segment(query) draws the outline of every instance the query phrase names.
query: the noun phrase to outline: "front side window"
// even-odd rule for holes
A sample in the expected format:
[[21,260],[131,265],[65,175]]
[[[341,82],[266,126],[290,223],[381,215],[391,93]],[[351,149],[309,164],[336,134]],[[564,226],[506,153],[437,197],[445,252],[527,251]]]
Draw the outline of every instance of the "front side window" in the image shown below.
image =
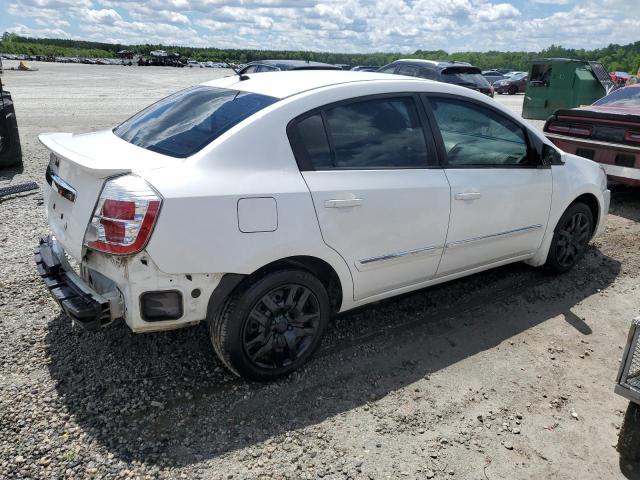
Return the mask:
[[528,145],[523,128],[514,122],[487,108],[468,102],[460,100],[440,98],[429,98],[430,103],[443,140],[449,166],[460,167],[486,167],[525,166],[529,166]]
[[424,133],[413,96],[399,98],[379,98],[349,103],[327,108],[321,113],[317,113],[295,123],[290,134],[290,138],[297,158],[302,167],[318,170],[341,169],[423,168],[427,166],[427,146]]
[[140,147],[176,158],[184,158],[196,153],[235,125],[259,111],[276,102],[277,98],[252,93],[206,86],[198,86],[184,90],[165,98],[141,111],[114,129],[114,134],[126,141]]

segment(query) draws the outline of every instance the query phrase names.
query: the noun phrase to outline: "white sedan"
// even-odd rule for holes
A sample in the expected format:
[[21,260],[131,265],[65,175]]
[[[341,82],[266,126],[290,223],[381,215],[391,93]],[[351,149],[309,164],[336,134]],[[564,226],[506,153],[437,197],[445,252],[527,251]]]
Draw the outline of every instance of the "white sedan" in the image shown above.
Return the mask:
[[43,281],[72,321],[95,330],[122,318],[134,332],[166,330],[208,321],[212,343],[221,360],[236,374],[256,379],[272,379],[289,373],[308,360],[318,346],[331,314],[520,260],[561,273],[578,263],[591,239],[603,231],[610,201],[605,174],[595,162],[562,152],[520,118],[483,95],[461,87],[414,78],[362,72],[332,71],[293,71],[228,77],[183,90],[150,106],[112,130],[80,135],[57,133],[40,135],[40,140],[51,151],[46,198],[51,236],[41,240],[36,260]]

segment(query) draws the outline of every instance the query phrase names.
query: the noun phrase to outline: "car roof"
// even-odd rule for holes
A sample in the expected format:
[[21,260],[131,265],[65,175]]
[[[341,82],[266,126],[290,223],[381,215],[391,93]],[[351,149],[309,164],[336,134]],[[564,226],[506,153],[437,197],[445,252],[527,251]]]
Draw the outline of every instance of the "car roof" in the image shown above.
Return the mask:
[[469,62],[449,61],[436,60],[414,59],[400,59],[393,62],[391,64],[404,63],[410,63],[416,65],[433,66],[439,68],[445,68],[453,66],[472,66]]
[[402,81],[431,82],[427,80],[407,76],[363,71],[329,70],[289,70],[264,73],[244,74],[247,80],[242,80],[236,75],[225,77],[201,84],[204,85],[239,90],[273,97],[281,99],[307,91],[329,86],[357,82],[382,81]]

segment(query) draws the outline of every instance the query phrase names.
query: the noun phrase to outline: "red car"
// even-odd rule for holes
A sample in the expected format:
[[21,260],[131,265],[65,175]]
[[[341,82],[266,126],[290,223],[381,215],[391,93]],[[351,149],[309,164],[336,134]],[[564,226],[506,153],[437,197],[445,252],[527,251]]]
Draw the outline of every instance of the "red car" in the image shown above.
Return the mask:
[[611,181],[631,185],[640,186],[640,83],[616,90],[587,107],[557,110],[546,122],[544,128],[545,135],[564,151],[588,158],[602,164]]

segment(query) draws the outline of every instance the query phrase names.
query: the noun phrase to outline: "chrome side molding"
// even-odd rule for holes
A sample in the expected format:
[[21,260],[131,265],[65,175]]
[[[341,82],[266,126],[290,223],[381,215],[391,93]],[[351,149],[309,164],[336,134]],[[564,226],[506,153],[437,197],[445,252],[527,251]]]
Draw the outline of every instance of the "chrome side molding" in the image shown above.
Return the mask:
[[542,224],[533,225],[519,228],[502,232],[456,241],[447,243],[445,248],[453,248],[465,245],[472,243],[493,239],[504,238],[521,234],[541,229],[544,228]]
[[364,271],[381,266],[408,260],[421,256],[426,256],[439,255],[442,253],[444,246],[429,246],[421,248],[407,251],[397,252],[371,257],[356,261],[356,268],[360,271]]

